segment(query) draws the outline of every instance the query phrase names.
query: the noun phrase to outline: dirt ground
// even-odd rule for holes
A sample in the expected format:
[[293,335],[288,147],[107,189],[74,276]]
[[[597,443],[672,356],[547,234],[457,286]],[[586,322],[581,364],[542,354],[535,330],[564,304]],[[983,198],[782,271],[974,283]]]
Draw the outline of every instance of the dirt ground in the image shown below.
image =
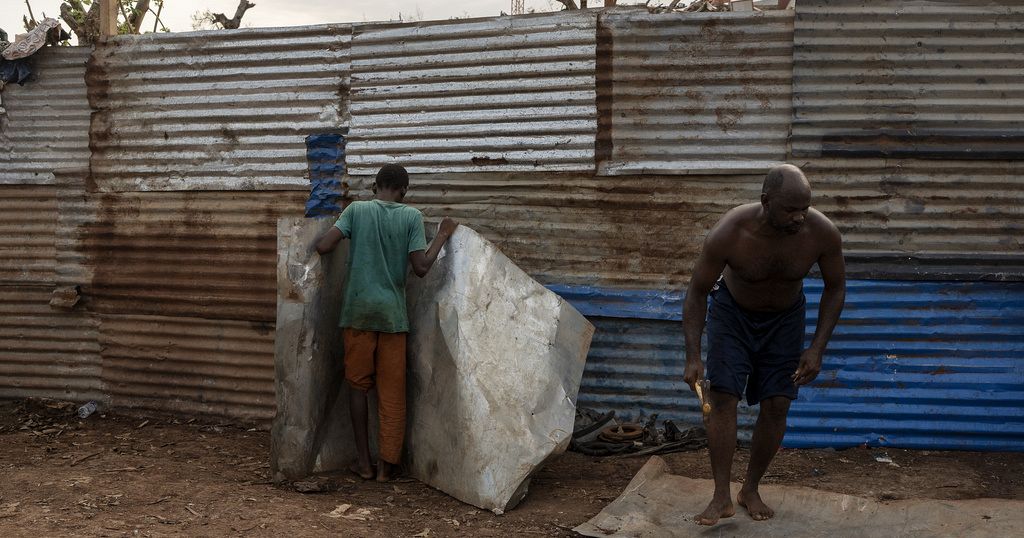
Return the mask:
[[[411,479],[381,485],[340,474],[319,480],[329,491],[303,494],[293,485],[278,487],[269,482],[269,432],[229,425],[169,418],[140,418],[108,414],[78,420],[72,404],[40,401],[0,402],[0,477],[0,536],[394,536],[417,537],[454,536],[573,536],[571,529],[594,515],[618,495],[647,458],[596,459],[569,452],[539,473],[532,483],[528,497],[520,506],[501,517],[473,508]],[[764,482],[800,485],[887,501],[915,497],[961,499],[985,497],[1024,499],[1024,454],[852,449],[843,451],[819,450],[782,450]],[[703,450],[666,456],[676,474],[697,478],[710,478],[707,454]],[[739,449],[735,467],[737,474],[744,469],[748,452]],[[885,453],[895,464],[877,462],[875,456]]]

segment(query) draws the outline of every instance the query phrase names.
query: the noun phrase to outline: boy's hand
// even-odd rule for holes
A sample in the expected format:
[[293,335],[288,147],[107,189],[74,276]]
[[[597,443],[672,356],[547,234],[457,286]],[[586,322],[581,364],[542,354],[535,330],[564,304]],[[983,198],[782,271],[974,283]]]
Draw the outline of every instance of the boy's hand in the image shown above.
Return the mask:
[[449,217],[445,217],[440,224],[438,233],[446,238],[450,237],[454,232],[459,224],[454,220]]

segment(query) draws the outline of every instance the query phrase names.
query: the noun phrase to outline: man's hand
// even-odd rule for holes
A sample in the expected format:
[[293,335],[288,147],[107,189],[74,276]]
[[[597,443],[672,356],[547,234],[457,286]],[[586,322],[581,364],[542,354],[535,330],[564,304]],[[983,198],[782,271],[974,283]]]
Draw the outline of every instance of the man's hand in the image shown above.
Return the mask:
[[684,381],[690,386],[691,390],[696,391],[695,384],[704,377],[704,367],[703,362],[699,359],[695,360],[687,360],[684,372]]
[[439,228],[438,234],[446,238],[451,237],[458,225],[457,221],[454,220],[449,217],[445,217],[441,222]]
[[802,353],[798,367],[792,378],[796,385],[800,386],[805,385],[813,381],[818,375],[821,369],[822,363],[822,352],[809,348]]

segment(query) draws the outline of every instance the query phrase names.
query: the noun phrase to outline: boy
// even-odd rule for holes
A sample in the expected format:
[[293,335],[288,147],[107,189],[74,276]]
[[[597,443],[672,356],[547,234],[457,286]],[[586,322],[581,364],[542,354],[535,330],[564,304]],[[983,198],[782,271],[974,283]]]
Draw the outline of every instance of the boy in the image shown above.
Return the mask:
[[425,276],[435,261],[441,248],[457,227],[457,223],[448,217],[442,220],[437,235],[427,248],[422,215],[419,210],[400,203],[409,188],[408,172],[401,166],[389,163],[381,168],[376,177],[373,200],[353,202],[345,209],[335,225],[317,240],[316,249],[320,255],[333,251],[342,238],[349,238],[348,278],[339,325],[343,329],[345,377],[350,386],[350,412],[358,459],[349,469],[365,479],[373,479],[374,473],[369,454],[367,392],[376,385],[380,423],[379,440],[380,453],[375,478],[382,482],[390,480],[395,474],[400,463],[405,430],[406,364],[406,337],[409,329],[405,293],[406,274],[409,264],[418,277]]

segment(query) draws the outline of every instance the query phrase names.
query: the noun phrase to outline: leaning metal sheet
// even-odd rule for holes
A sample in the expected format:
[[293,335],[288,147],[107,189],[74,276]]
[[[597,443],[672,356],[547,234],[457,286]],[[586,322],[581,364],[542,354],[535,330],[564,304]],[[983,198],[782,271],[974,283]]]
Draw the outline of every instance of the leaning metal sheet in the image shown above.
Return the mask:
[[337,326],[347,259],[347,244],[343,243],[329,256],[320,257],[310,249],[316,238],[333,223],[327,219],[281,218],[278,223],[278,296],[275,344],[275,388],[278,410],[272,426],[271,465],[276,481],[299,479],[318,471],[341,468],[355,455],[349,428],[339,427],[343,416],[347,426],[347,406],[342,392],[341,341]]
[[424,279],[411,278],[408,295],[411,330],[409,347],[408,458],[410,475],[467,503],[499,513],[511,508],[525,496],[530,477],[550,458],[563,452],[569,443],[574,419],[577,394],[594,327],[562,298],[540,285],[515,265],[491,243],[468,227],[459,227],[433,268]]
[[775,517],[767,521],[754,521],[740,508],[735,516],[721,520],[714,527],[697,526],[693,520],[712,496],[713,484],[711,480],[697,480],[671,474],[667,464],[661,457],[654,456],[644,465],[619,497],[592,519],[573,530],[584,536],[598,537],[673,538],[715,536],[762,538],[769,537],[864,537],[871,538],[951,536],[964,537],[1015,536],[1024,525],[1024,501],[997,499],[949,500],[915,499],[885,503],[865,498],[795,486],[763,485],[760,490],[765,499],[775,509]]

